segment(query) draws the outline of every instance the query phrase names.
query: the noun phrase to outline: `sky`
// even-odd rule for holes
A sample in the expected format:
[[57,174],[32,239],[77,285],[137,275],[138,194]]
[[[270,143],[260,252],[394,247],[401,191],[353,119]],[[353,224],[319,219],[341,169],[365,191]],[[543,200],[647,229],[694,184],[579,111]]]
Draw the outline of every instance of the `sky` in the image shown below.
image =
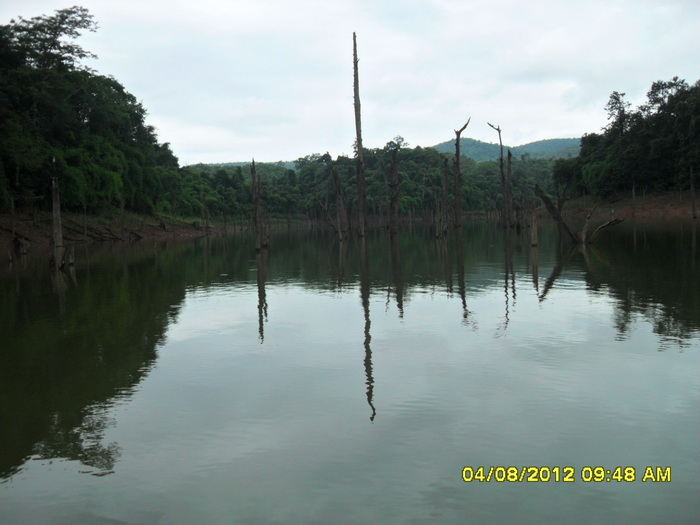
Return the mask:
[[[181,165],[255,160],[264,162],[291,161],[310,154],[353,155],[355,132],[353,104],[352,34],[357,33],[364,147],[381,147],[399,135],[410,145],[428,147],[454,138],[454,131],[472,119],[462,136],[495,143],[499,138],[488,122],[501,127],[505,145],[515,146],[543,139],[577,137],[600,130],[608,123],[604,107],[613,91],[622,92],[633,106],[643,104],[652,82],[678,76],[692,84],[700,78],[700,0],[331,0],[81,0],[99,26],[98,32],[81,35],[77,43],[100,58],[84,62],[99,73],[115,77],[148,111],[147,123],[156,128],[159,142],[169,142]],[[0,25],[14,18],[52,15],[56,10],[70,7],[78,0],[4,0],[0,6]]]

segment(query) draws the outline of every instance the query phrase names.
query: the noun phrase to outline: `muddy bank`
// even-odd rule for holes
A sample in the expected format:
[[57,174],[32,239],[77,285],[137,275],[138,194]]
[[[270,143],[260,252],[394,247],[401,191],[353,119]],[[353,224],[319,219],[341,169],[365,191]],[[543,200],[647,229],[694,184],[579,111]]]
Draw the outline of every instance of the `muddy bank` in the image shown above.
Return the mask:
[[[145,216],[129,213],[122,215],[84,216],[80,214],[63,213],[62,220],[64,244],[68,247],[87,243],[108,242],[133,242],[143,239],[166,239],[180,237],[197,237],[219,233],[219,228],[215,227],[205,228],[200,222],[161,217]],[[14,221],[15,242],[13,242],[13,227],[11,214],[0,214],[0,255],[11,257],[17,248],[26,251],[45,251],[50,246],[52,226],[52,215],[46,212],[18,213]],[[229,225],[229,231],[234,230]]]
[[[670,192],[661,194],[637,196],[635,198],[627,197],[610,202],[600,202],[594,212],[593,218],[607,220],[613,218],[634,219],[666,219],[670,220],[683,219],[691,219],[693,215],[693,206],[690,192]],[[572,200],[565,204],[563,215],[565,219],[584,220],[595,204],[594,198]],[[696,209],[699,215],[700,209]]]

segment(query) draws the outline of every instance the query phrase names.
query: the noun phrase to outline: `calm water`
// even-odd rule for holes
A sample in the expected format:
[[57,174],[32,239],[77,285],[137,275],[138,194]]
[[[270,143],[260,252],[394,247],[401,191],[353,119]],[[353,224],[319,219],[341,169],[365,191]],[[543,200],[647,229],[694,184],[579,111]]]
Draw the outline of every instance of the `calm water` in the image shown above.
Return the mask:
[[[79,248],[74,270],[56,278],[41,258],[0,270],[0,523],[80,524],[369,523],[695,523],[700,522],[700,292],[698,234],[690,224],[658,227],[638,222],[608,230],[590,249],[569,251],[546,226],[541,229],[539,249],[531,250],[528,236],[505,239],[502,230],[484,225],[466,226],[461,239],[440,243],[418,233],[403,233],[395,244],[382,234],[371,235],[364,252],[354,243],[341,249],[332,239],[308,234],[277,234],[267,256],[256,256],[246,237]],[[574,482],[502,482],[508,471],[494,469],[491,481],[462,481],[479,467],[572,467]],[[634,481],[584,482],[589,467],[629,467]],[[642,481],[647,467],[666,482]]]

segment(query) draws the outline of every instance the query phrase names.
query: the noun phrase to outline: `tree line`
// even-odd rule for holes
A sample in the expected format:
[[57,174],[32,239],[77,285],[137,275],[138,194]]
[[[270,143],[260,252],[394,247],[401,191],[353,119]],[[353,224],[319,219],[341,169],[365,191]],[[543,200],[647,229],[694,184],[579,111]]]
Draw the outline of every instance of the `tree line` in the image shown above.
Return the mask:
[[582,136],[580,156],[569,158],[555,161],[553,173],[554,183],[559,192],[574,196],[589,194],[609,199],[623,193],[634,196],[641,193],[692,189],[694,176],[693,169],[697,169],[700,159],[700,80],[691,85],[675,76],[669,81],[655,81],[648,92],[646,102],[633,110],[624,93],[613,91],[606,106],[608,123],[601,133],[592,133]]
[[[357,219],[358,201],[357,158],[316,153],[297,159],[294,169],[278,164],[255,164],[256,187],[252,183],[251,165],[195,165],[182,167],[168,142],[160,143],[154,128],[146,123],[147,111],[115,78],[100,74],[82,65],[80,60],[94,56],[74,42],[84,32],[98,29],[87,8],[73,7],[48,16],[14,20],[0,29],[0,210],[51,209],[51,178],[58,178],[63,209],[93,213],[125,208],[145,214],[169,214],[209,221],[229,218],[244,220],[250,219],[256,194],[268,217],[322,220],[341,230],[344,222]],[[390,209],[402,219],[422,218],[436,227],[468,212],[499,218],[507,206],[514,222],[523,223],[521,215],[538,202],[534,190],[537,184],[547,193],[593,194],[608,198],[617,191],[661,190],[688,185],[687,171],[700,159],[700,87],[675,78],[669,82],[654,82],[647,104],[631,112],[623,94],[613,93],[608,104],[610,121],[603,133],[583,136],[580,156],[556,161],[526,156],[508,158],[509,206],[503,202],[504,161],[477,161],[450,153],[442,153],[432,148],[410,147],[398,136],[381,148],[361,148],[368,220],[376,223],[387,218]]]

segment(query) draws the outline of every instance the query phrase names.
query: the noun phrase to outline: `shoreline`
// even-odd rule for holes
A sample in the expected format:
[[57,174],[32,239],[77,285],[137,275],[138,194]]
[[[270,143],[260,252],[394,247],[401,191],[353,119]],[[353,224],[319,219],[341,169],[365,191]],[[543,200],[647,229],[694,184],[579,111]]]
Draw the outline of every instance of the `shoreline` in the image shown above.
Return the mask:
[[[105,242],[134,242],[142,239],[161,240],[177,238],[193,238],[222,233],[222,224],[217,222],[210,224],[208,232],[198,220],[190,221],[180,218],[147,216],[129,212],[86,216],[76,213],[64,212],[62,218],[64,244],[71,245]],[[686,191],[625,198],[611,203],[599,203],[591,219],[602,220],[618,217],[626,220],[693,220],[691,192]],[[26,212],[17,213],[15,217],[15,230],[26,250],[48,249],[51,241],[52,215],[45,210],[32,213]],[[583,221],[594,206],[594,198],[580,198],[569,201],[564,205],[563,216],[568,221]],[[10,213],[2,213],[0,217],[0,253],[7,253],[11,259],[13,251],[12,220]],[[241,231],[246,228],[239,223],[231,223],[227,228],[228,232]],[[550,220],[549,214],[541,207],[538,213],[540,219]]]
[[[207,232],[203,226],[196,221],[188,223],[185,219],[179,219],[139,215],[131,212],[125,212],[122,216],[118,214],[109,215],[87,216],[80,214],[66,212],[61,214],[64,243],[66,247],[78,245],[108,242],[130,242],[146,239],[154,240],[180,238],[193,238],[206,236]],[[48,249],[51,243],[52,231],[52,213],[44,211],[16,213],[14,230],[24,250],[41,251]],[[9,213],[2,213],[0,217],[0,250],[11,258],[13,251],[12,218]],[[209,233],[213,232],[217,228],[209,227]]]

